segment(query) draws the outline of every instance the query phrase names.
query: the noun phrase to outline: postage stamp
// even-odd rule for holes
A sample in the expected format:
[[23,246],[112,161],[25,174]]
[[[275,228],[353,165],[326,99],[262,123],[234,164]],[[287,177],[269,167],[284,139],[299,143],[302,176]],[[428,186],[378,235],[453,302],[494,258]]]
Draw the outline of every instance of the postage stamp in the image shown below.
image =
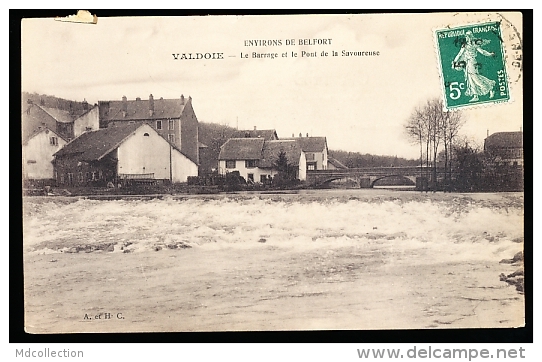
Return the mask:
[[447,109],[453,109],[481,104],[506,102],[510,101],[509,83],[505,65],[505,60],[500,22],[490,22],[473,24],[466,26],[436,30],[435,34],[443,95],[444,104]]

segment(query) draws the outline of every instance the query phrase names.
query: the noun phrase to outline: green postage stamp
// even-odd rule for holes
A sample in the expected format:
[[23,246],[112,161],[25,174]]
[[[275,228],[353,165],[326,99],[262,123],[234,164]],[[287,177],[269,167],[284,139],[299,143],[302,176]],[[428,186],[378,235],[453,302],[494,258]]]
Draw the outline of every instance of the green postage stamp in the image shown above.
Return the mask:
[[506,102],[510,100],[508,78],[505,65],[505,58],[501,33],[500,22],[489,22],[436,30],[435,35],[441,78],[441,85],[443,92],[444,103],[447,109],[453,109],[482,104]]

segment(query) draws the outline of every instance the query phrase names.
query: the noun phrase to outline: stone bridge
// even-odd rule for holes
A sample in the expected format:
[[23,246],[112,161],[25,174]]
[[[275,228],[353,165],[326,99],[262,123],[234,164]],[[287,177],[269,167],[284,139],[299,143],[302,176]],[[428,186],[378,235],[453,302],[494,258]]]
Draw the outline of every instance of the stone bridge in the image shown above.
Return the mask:
[[[412,181],[418,189],[424,189],[428,187],[428,182],[432,177],[433,170],[431,167],[409,166],[407,167],[371,167],[357,168],[307,171],[307,184],[315,186],[321,186],[334,180],[343,179],[348,179],[355,180],[361,188],[372,188],[376,181],[384,178],[396,176],[404,177]],[[444,168],[437,168],[437,179],[444,177]]]

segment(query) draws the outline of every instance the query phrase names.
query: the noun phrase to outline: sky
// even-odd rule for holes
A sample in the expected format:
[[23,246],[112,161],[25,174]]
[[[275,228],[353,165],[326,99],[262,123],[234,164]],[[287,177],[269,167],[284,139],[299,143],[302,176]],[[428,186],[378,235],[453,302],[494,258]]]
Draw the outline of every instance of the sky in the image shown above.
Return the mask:
[[[503,36],[522,28],[522,15],[515,13],[488,14],[482,13],[427,13],[423,14],[388,14],[276,16],[124,17],[99,17],[96,25],[55,21],[51,18],[22,20],[22,90],[79,101],[120,100],[124,95],[129,99],[154,97],[167,99],[191,96],[195,112],[200,122],[213,122],[243,129],[275,129],[281,138],[299,135],[326,136],[329,149],[413,158],[419,158],[419,147],[405,136],[404,124],[414,109],[430,98],[443,98],[433,30],[479,22],[504,19]],[[480,146],[488,133],[521,130],[523,117],[522,76],[520,69],[508,67],[512,102],[462,110],[466,122],[460,133]],[[223,59],[194,60],[174,59],[173,54],[189,54],[222,53]],[[246,46],[248,40],[280,40],[282,45],[262,46]],[[379,52],[379,56],[341,56],[342,52]],[[278,53],[278,58],[254,58],[254,53]],[[307,43],[321,38],[321,44],[299,45],[301,39]],[[303,51],[317,55],[309,57],[301,55]],[[293,40],[296,45],[287,45],[285,40]]]

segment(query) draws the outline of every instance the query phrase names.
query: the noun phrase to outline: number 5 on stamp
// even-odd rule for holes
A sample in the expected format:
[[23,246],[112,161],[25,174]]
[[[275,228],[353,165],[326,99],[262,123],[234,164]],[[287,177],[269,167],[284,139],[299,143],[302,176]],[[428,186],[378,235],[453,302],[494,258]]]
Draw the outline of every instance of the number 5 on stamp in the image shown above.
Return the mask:
[[501,35],[500,22],[490,22],[452,28],[448,28],[435,31],[435,36],[440,72],[440,78],[445,108],[453,109],[472,106],[481,104],[506,102],[510,100],[508,77],[506,72],[503,42]]

